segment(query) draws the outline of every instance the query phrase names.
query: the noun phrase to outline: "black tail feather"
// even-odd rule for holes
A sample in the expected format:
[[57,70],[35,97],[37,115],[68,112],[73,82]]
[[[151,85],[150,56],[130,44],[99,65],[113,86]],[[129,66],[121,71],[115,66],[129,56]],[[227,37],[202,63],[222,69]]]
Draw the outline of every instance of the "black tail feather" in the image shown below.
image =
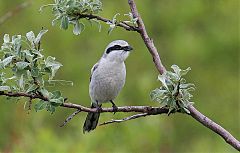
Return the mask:
[[[95,129],[98,123],[99,117],[100,117],[100,113],[95,113],[89,112],[86,118],[83,128],[83,133],[87,132],[85,131],[89,132]],[[94,108],[93,104],[92,107],[93,108]]]

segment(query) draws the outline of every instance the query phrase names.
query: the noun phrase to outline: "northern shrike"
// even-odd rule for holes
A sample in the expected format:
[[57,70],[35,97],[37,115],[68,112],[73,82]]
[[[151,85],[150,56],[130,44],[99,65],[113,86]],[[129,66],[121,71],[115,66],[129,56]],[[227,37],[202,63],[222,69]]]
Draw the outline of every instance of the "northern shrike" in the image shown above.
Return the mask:
[[[124,62],[129,55],[129,54],[132,49],[132,48],[126,41],[122,40],[116,40],[112,42],[106,47],[106,48],[104,53],[99,61],[95,64],[91,70],[91,74],[89,88],[89,93],[91,100],[91,107],[101,109],[101,107],[102,103],[111,102],[112,106],[115,111],[117,110],[117,106],[115,105],[113,101],[117,96],[124,85],[125,84],[126,72],[125,64]],[[95,113],[89,112],[85,121],[83,128],[83,133],[88,132],[95,129],[97,125],[99,119],[100,113]]]

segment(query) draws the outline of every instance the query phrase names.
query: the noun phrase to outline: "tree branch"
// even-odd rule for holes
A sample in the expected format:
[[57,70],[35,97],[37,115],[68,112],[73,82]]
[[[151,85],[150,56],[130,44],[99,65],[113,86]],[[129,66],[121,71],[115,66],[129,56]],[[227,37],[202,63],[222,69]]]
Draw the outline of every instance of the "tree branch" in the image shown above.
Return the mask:
[[[163,74],[166,70],[161,61],[160,57],[156,48],[154,44],[152,39],[150,39],[148,35],[142,19],[137,10],[136,4],[135,4],[134,0],[128,0],[129,5],[134,18],[138,18],[138,19],[137,23],[139,28],[139,32],[141,36],[153,58],[153,62],[154,62],[156,67],[160,74]],[[214,122],[202,114],[195,108],[191,105],[190,104],[188,108],[191,113],[190,114],[190,115],[205,126],[212,130],[214,132],[221,136],[224,140],[232,146],[239,151],[240,151],[240,142],[236,139],[226,130],[219,125]]]
[[113,123],[119,123],[130,120],[135,119],[142,117],[149,116],[149,114],[147,113],[143,113],[141,114],[137,114],[121,119],[117,120],[113,119],[109,121],[105,122],[104,122],[98,125],[100,126]]
[[[74,16],[77,16],[77,19],[85,18],[89,20],[91,19],[95,19],[99,21],[101,21],[107,23],[112,23],[112,20],[105,18],[95,15],[89,14],[85,14],[75,13]],[[116,26],[121,27],[127,30],[128,31],[135,31],[140,32],[138,28],[134,26],[133,26],[121,21],[122,22],[118,22],[117,21]]]

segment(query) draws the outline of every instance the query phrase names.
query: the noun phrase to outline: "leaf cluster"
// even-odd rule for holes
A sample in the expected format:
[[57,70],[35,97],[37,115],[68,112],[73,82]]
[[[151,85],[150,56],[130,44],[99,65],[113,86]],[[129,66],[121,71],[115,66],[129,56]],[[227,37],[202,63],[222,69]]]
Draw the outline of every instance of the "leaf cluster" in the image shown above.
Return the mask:
[[31,31],[26,34],[26,36],[16,35],[11,37],[7,34],[4,35],[4,41],[2,45],[1,44],[0,55],[0,92],[9,92],[24,93],[34,95],[40,95],[49,100],[47,101],[39,101],[35,106],[36,111],[40,110],[45,108],[52,113],[55,111],[55,107],[61,105],[64,101],[60,91],[51,92],[46,89],[45,84],[49,84],[57,80],[53,80],[56,73],[62,64],[55,60],[55,57],[50,56],[46,57],[42,54],[43,50],[44,49],[40,49],[40,42],[42,37],[48,30],[41,30],[37,36]]
[[173,72],[169,71],[167,71],[163,74],[158,76],[158,80],[162,83],[161,87],[151,91],[150,96],[153,101],[159,102],[162,107],[165,107],[169,109],[169,110],[168,114],[176,112],[190,113],[188,109],[189,105],[193,104],[190,100],[193,96],[189,93],[194,90],[195,90],[195,86],[191,83],[187,83],[185,79],[182,77],[185,75],[191,70],[190,67],[184,70],[180,69],[177,65],[172,65],[171,67],[173,70]]
[[[52,8],[52,12],[54,16],[54,18],[51,25],[55,25],[57,21],[58,22],[60,23],[60,28],[66,30],[68,29],[69,25],[73,25],[73,34],[78,35],[85,29],[85,25],[82,21],[83,18],[85,18],[85,15],[89,15],[98,14],[101,10],[102,12],[102,4],[100,0],[55,0],[53,4],[49,4],[45,5],[40,8],[40,12],[45,7],[51,6]],[[88,21],[92,23],[93,22],[97,23],[100,31],[101,27],[99,21],[92,19],[88,18]]]

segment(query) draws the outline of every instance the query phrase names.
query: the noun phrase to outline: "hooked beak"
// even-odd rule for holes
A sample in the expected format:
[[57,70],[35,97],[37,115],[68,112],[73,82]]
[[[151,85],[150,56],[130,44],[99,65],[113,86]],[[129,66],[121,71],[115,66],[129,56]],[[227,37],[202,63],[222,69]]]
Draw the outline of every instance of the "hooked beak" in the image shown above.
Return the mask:
[[124,51],[130,51],[134,49],[130,46],[126,46],[125,48],[124,46]]

